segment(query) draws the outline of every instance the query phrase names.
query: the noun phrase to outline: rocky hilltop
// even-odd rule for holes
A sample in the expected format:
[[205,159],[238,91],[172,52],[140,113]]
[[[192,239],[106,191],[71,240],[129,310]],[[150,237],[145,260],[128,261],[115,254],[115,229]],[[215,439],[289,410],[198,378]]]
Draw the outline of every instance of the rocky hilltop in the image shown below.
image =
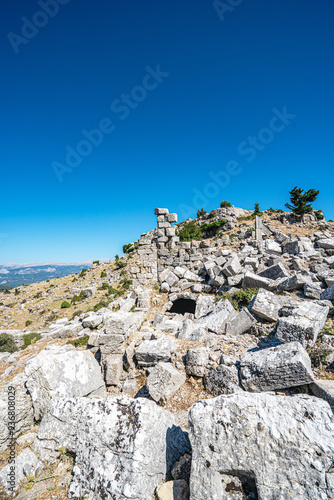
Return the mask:
[[78,274],[21,287],[0,294],[0,498],[34,499],[147,500],[239,500],[244,499],[279,500],[334,499],[334,327],[334,223],[317,219],[315,212],[302,217],[270,209],[260,216],[240,208],[226,207],[178,224],[177,215],[160,208],[156,209],[157,227],[124,247],[125,256],[104,264],[96,263]]

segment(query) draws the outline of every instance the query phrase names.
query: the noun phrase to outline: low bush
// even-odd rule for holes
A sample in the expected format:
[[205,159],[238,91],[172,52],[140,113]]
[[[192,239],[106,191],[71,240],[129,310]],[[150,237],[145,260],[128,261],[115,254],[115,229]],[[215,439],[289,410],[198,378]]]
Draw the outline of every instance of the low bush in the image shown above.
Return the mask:
[[74,295],[72,299],[71,298],[71,303],[78,302],[80,302],[86,299],[85,295],[83,291],[82,292],[81,290],[80,295]]
[[18,349],[13,339],[9,334],[3,333],[1,334],[0,335],[0,352],[4,352],[13,353],[17,351]]
[[63,301],[61,305],[61,308],[69,308],[70,306],[70,305],[67,301]]
[[80,337],[74,340],[69,341],[66,343],[72,345],[75,347],[81,347],[86,346],[88,345],[89,337],[90,336],[82,336],[84,337]]
[[72,316],[72,320],[76,319],[74,318],[81,315],[82,313],[83,315],[83,311],[82,310],[78,310],[74,312]]
[[213,222],[214,223],[206,223],[201,226],[201,228],[203,231],[207,231],[216,228],[218,228],[225,225],[228,222],[225,220],[221,219],[221,220]]
[[106,271],[102,271],[100,277],[100,278],[104,278],[108,276],[107,275]]
[[230,202],[225,200],[226,201],[222,201],[220,205],[221,208],[227,208],[231,207],[231,203]]
[[81,278],[85,277],[86,273],[87,273],[87,269],[82,269],[80,273],[79,272],[79,277]]
[[248,306],[251,301],[252,297],[258,293],[258,288],[251,288],[247,289],[242,289],[234,293],[232,297],[237,302],[238,306],[239,309],[243,307],[248,307]]
[[22,347],[21,348],[22,350],[26,349],[29,345],[34,344],[34,343],[42,338],[40,334],[38,333],[29,333],[31,334],[27,334],[23,335],[23,339],[24,343]]
[[27,320],[25,323],[25,327],[27,327],[32,324],[32,321],[31,320]]

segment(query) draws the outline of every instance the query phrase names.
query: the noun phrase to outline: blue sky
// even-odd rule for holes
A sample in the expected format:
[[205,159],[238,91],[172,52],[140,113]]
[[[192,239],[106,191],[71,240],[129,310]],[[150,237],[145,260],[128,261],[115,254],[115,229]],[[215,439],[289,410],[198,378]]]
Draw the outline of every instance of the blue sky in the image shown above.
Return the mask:
[[2,0],[0,23],[1,52],[3,72],[1,83],[1,139],[0,262],[77,262],[90,258],[113,258],[123,245],[155,226],[154,208],[160,205],[180,214],[180,219],[194,217],[198,208],[213,209],[226,199],[236,206],[252,209],[258,201],[261,208],[283,208],[292,187],[321,189],[316,208],[323,208],[327,219],[334,218],[332,124],[334,113],[333,87],[334,43],[333,27],[334,5],[331,0],[229,0],[217,2],[198,1],[74,0]]

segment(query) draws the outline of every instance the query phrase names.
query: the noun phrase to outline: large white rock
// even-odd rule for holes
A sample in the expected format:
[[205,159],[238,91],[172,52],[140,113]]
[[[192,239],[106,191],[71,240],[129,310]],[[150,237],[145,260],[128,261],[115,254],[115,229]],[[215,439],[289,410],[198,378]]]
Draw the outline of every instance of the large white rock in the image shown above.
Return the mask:
[[145,367],[152,366],[162,361],[170,361],[171,354],[177,350],[177,344],[176,340],[170,337],[161,337],[156,340],[146,340],[142,342],[136,351],[135,356],[136,361],[139,367]]
[[76,455],[72,482],[69,488],[69,498],[88,498],[92,500],[153,500],[156,487],[163,483],[173,464],[190,449],[187,435],[175,423],[173,415],[161,408],[153,402],[143,398],[134,399],[124,398],[91,399],[83,398],[54,400],[42,420],[34,446],[41,459],[53,463],[58,455],[57,451],[62,447]]
[[334,474],[333,469],[334,439],[334,423],[331,410],[327,403],[310,396],[302,395],[291,397],[277,396],[270,393],[253,394],[249,393],[239,393],[234,395],[220,396],[214,399],[200,401],[191,407],[189,418],[189,429],[192,448],[192,461],[190,485],[190,500],[228,500],[246,498],[245,490],[248,482],[248,487],[259,500],[310,500],[334,498]]
[[114,313],[107,318],[105,325],[104,332],[107,334],[122,335],[126,338],[137,330],[142,322],[145,318],[145,314],[142,312],[135,313],[133,312],[126,312],[120,311]]
[[63,347],[55,346],[51,346],[43,350],[34,358],[28,362],[25,370],[26,384],[32,399],[34,411],[34,418],[39,421],[52,398],[57,396],[68,397],[86,396],[92,393],[97,393],[105,388],[100,366],[90,351],[78,351],[72,346],[68,345]]

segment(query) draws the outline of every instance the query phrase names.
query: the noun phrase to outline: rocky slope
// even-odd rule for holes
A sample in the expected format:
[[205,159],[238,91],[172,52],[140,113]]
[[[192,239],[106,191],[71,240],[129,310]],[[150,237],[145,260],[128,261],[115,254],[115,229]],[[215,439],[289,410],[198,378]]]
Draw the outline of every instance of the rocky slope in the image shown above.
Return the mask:
[[[256,221],[251,212],[232,207],[217,210],[195,221],[202,229],[203,239],[179,242],[189,221],[177,225],[177,216],[166,209],[156,209],[157,227],[127,247],[127,256],[109,263],[93,266],[79,274],[22,287],[0,295],[0,340],[2,345],[0,355],[0,498],[34,499],[62,499],[66,498],[160,500],[281,499],[334,499],[334,332],[332,324],[334,292],[334,223],[317,220],[313,214],[300,221],[286,213],[267,211]],[[15,447],[15,465],[7,464]]]

